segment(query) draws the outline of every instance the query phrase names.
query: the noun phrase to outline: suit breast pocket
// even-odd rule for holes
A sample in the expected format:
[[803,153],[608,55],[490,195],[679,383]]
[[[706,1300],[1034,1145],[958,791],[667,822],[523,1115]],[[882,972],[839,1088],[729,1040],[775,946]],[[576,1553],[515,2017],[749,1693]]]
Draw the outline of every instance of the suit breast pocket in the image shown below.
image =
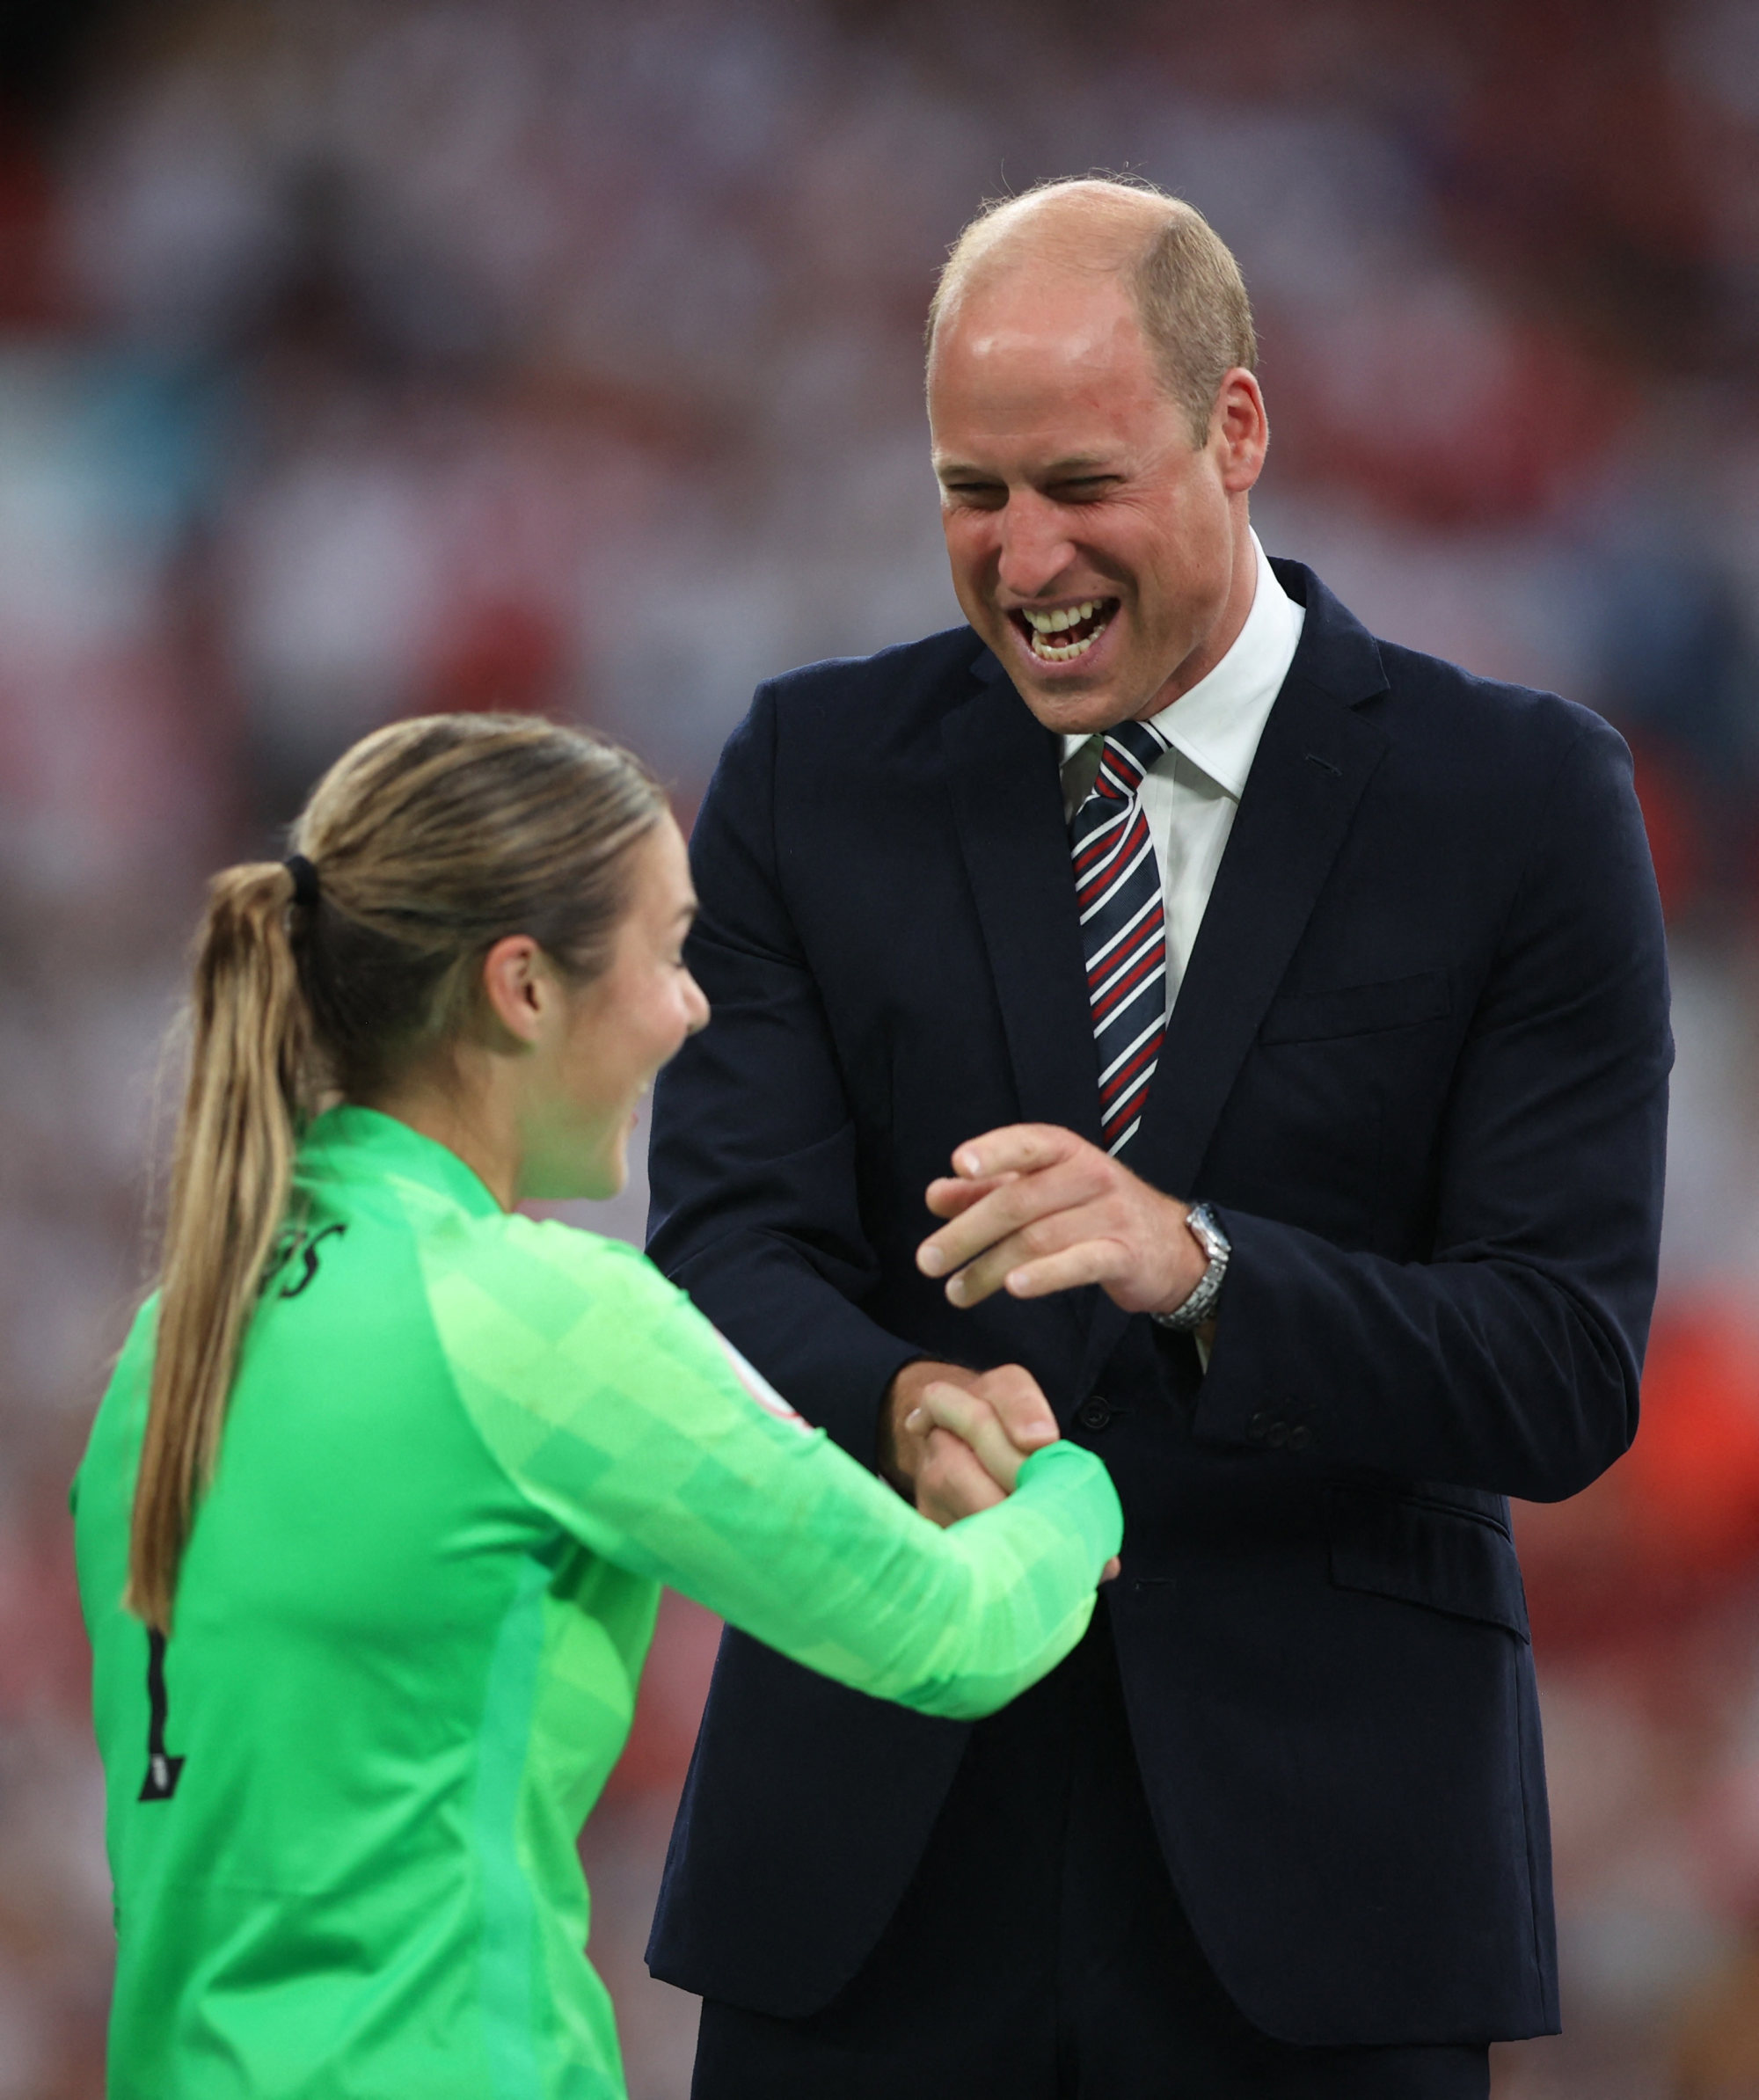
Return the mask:
[[1346,1247],[1371,1249],[1405,1259],[1421,1242],[1433,1178],[1438,1118],[1447,1093],[1463,1013],[1449,969],[1434,967],[1369,981],[1287,990],[1266,1008],[1250,1053],[1243,1061],[1205,1163],[1203,1192],[1235,1206],[1312,1230]]
[[1339,1041],[1410,1027],[1446,1017],[1451,1010],[1451,995],[1448,972],[1437,968],[1383,981],[1321,990],[1285,994],[1272,1003],[1259,1032],[1259,1040],[1266,1046],[1305,1042]]
[[1353,1246],[1402,1252],[1421,1204],[1439,1105],[1445,1094],[1452,1052],[1454,1003],[1449,971],[1436,968],[1370,982],[1286,992],[1270,1004],[1230,1097],[1225,1128],[1212,1156],[1210,1184],[1241,1208],[1254,1208]]

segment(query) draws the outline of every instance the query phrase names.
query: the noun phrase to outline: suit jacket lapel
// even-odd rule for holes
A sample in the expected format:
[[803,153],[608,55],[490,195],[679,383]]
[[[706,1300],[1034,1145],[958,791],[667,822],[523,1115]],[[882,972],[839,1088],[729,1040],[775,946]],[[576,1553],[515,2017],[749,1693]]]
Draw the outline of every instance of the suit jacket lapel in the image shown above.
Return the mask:
[[1282,979],[1363,792],[1384,751],[1383,734],[1308,678],[1292,671],[1270,715],[1171,1017],[1131,1163],[1136,1172],[1172,1193],[1188,1194],[1236,1075]]
[[1055,739],[1034,719],[992,654],[985,651],[973,667],[977,690],[944,719],[942,733],[956,828],[993,974],[1023,1119],[1059,1124],[1098,1142],[1099,1135],[1097,1062],[1089,1025],[1084,962],[1063,817]]
[[[1205,1153],[1237,1073],[1291,960],[1364,790],[1385,752],[1384,734],[1354,708],[1386,685],[1375,641],[1310,574],[1295,565],[1279,565],[1307,606],[1307,620],[1295,660],[1266,722],[1170,1023],[1140,1130],[1126,1156],[1131,1169],[1157,1187],[1183,1198],[1193,1195]],[[1101,1296],[1090,1332],[1082,1382],[1095,1377],[1129,1317]]]

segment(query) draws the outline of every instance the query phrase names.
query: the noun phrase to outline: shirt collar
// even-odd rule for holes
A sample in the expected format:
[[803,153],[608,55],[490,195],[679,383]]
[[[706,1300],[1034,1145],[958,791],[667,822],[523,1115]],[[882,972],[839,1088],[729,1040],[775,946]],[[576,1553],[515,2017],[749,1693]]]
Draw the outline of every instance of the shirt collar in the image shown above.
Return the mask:
[[392,1116],[354,1104],[344,1104],[325,1112],[311,1123],[301,1142],[296,1172],[298,1179],[346,1183],[403,1179],[444,1195],[475,1216],[500,1215],[500,1206],[476,1173],[451,1149]]
[[[1293,660],[1304,623],[1304,609],[1288,596],[1275,577],[1255,532],[1251,534],[1258,571],[1252,602],[1240,633],[1219,663],[1182,696],[1149,719],[1172,747],[1237,801],[1243,792],[1262,731]],[[1078,735],[1063,738],[1064,762],[1090,740]]]

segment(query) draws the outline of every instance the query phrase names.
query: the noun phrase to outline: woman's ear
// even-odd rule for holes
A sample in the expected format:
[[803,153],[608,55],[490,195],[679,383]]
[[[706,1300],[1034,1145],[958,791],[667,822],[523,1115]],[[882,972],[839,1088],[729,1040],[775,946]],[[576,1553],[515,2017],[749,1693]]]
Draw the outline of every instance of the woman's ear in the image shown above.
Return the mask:
[[481,983],[489,1014],[521,1044],[535,1045],[547,1024],[559,988],[553,972],[538,944],[529,935],[512,935],[495,943],[485,956],[481,968]]

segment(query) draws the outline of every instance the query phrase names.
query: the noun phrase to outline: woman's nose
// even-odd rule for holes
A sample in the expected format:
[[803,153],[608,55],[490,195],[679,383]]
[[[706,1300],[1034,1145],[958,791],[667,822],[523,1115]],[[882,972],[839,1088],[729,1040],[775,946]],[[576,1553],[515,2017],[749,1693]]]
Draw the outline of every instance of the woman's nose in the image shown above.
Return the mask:
[[699,1032],[707,1024],[711,1013],[709,1003],[694,977],[687,971],[685,974],[685,990],[688,1032],[692,1034]]

